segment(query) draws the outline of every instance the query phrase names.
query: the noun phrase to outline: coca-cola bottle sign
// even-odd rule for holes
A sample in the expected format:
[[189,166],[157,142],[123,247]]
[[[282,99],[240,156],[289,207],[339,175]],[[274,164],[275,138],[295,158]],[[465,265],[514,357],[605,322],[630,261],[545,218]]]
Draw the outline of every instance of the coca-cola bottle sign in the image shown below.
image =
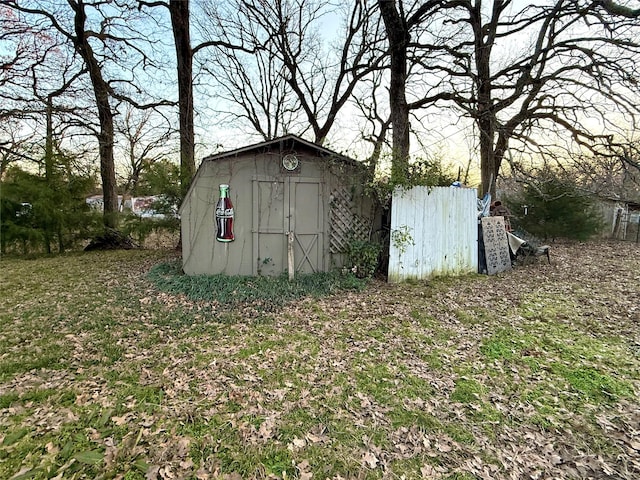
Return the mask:
[[233,229],[234,211],[232,203],[229,197],[229,185],[225,184],[219,185],[220,192],[220,196],[215,209],[216,231],[216,240],[220,242],[232,242],[234,239]]

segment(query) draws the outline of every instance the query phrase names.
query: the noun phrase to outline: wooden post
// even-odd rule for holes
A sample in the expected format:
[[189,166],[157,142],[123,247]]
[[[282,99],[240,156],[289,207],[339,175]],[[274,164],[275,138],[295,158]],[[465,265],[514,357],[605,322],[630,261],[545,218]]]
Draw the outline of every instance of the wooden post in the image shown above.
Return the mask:
[[287,247],[288,255],[288,275],[289,281],[293,281],[295,274],[294,249],[294,232],[288,232],[288,249]]

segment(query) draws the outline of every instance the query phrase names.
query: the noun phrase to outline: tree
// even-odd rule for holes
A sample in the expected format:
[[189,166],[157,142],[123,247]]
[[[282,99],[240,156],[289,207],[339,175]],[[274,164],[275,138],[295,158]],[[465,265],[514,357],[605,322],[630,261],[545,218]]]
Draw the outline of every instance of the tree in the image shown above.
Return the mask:
[[530,181],[526,183],[520,195],[508,202],[513,213],[518,212],[516,221],[518,226],[531,234],[547,239],[560,238],[566,238],[584,241],[598,232],[602,227],[601,216],[595,204],[595,197],[576,183],[575,172],[566,172],[552,168],[546,167],[530,173]]
[[[446,93],[418,96],[414,94],[411,99],[406,98],[411,76],[420,77],[426,73],[422,71],[415,74],[416,66],[421,67],[428,71],[428,65],[432,57],[437,58],[444,52],[449,51],[449,44],[454,36],[446,32],[436,24],[436,20],[445,21],[440,16],[449,9],[454,9],[462,2],[456,1],[431,1],[414,2],[407,10],[403,0],[378,0],[377,4],[385,27],[389,60],[389,102],[390,114],[389,119],[392,129],[392,162],[391,177],[393,182],[401,182],[407,177],[409,166],[410,140],[410,113],[448,97]],[[428,34],[439,36],[432,42],[425,42],[424,38]]]
[[389,43],[390,67],[389,95],[390,99],[390,122],[392,129],[392,168],[391,177],[393,182],[407,177],[408,173],[410,139],[409,134],[409,108],[406,96],[407,68],[407,55],[409,47],[411,27],[415,24],[416,20],[405,18],[402,1],[399,2],[399,10],[396,6],[395,1],[378,0],[381,15],[384,22]]
[[[270,2],[255,0],[234,0],[222,5],[210,3],[205,18],[215,20],[214,24],[202,26],[211,30],[210,37],[221,39],[219,47],[213,55],[214,63],[222,69],[211,72],[215,89],[221,88],[232,105],[226,110],[232,117],[243,121],[266,140],[295,128],[297,134],[304,135],[308,129],[314,143],[323,144],[336,124],[337,118],[348,102],[361,79],[368,73],[379,68],[380,59],[370,47],[371,32],[376,26],[374,11],[376,6],[361,0],[345,3],[350,9],[340,10],[335,5],[315,0],[277,0]],[[342,15],[345,22],[333,40],[321,34],[322,21]],[[325,47],[328,41],[334,42],[331,48]]]
[[[8,245],[21,245],[24,254],[30,249],[50,253],[55,245],[60,253],[80,239],[89,237],[94,232],[93,217],[89,215],[85,197],[94,186],[94,181],[92,177],[73,173],[69,175],[66,169],[58,169],[50,178],[25,171],[14,165],[9,169],[0,189],[2,193],[1,204],[2,211],[0,215],[2,224],[2,254],[6,253]],[[57,163],[62,164],[70,162],[70,158],[60,158]]]
[[11,165],[20,162],[33,161],[31,154],[34,147],[34,140],[31,134],[21,132],[20,123],[14,119],[9,118],[0,121],[0,181],[3,180],[8,169]]
[[138,0],[139,9],[146,7],[162,7],[169,10],[174,42],[177,71],[180,145],[180,181],[183,194],[185,193],[196,170],[195,163],[194,95],[193,63],[196,53],[200,50],[215,46],[223,46],[232,50],[245,48],[241,45],[235,45],[215,39],[204,41],[193,47],[191,40],[191,23],[190,0],[149,1]]
[[171,135],[171,129],[165,124],[158,125],[154,119],[151,111],[140,111],[128,106],[121,120],[116,122],[116,130],[123,141],[119,150],[120,156],[126,160],[126,176],[123,187],[123,196],[137,194],[138,186],[142,175],[156,163],[166,157],[167,153],[166,144]]
[[176,53],[177,65],[179,120],[180,142],[180,181],[184,194],[195,173],[195,140],[194,117],[193,80],[193,51],[191,47],[189,0],[169,0],[168,6],[170,14]]
[[[437,106],[451,108],[472,120],[475,128],[482,176],[482,192],[490,191],[495,194],[496,180],[504,159],[518,151],[549,155],[559,142],[568,138],[567,148],[584,148],[601,153],[615,146],[611,134],[618,122],[610,117],[612,109],[632,119],[638,114],[635,72],[640,50],[635,40],[640,27],[637,23],[638,10],[610,1],[566,1],[517,3],[511,0],[470,0],[412,3],[409,9],[402,0],[379,0],[380,13],[385,23],[390,55],[390,103],[392,123],[396,123],[393,146],[394,165],[403,165],[408,154],[408,130],[405,126],[410,110]],[[412,99],[403,97],[411,89]],[[588,118],[598,118],[595,126]],[[402,176],[402,168],[398,168],[397,175]]]
[[385,108],[386,104],[382,99],[385,95],[378,92],[385,88],[383,84],[385,71],[381,70],[373,72],[362,80],[360,85],[352,100],[355,105],[361,113],[362,120],[360,130],[360,135],[364,141],[371,145],[371,153],[368,158],[368,167],[372,175],[375,174],[382,157],[384,149],[390,146],[387,136],[391,126],[391,118],[388,112],[388,108]]
[[208,74],[218,102],[217,113],[221,115],[225,124],[233,125],[244,130],[250,135],[257,135],[264,140],[269,140],[293,131],[303,136],[312,126],[299,121],[301,108],[285,79],[286,75],[282,63],[271,45],[261,46],[254,44],[255,52],[250,53],[225,49],[213,49],[202,57],[202,72]]
[[[532,150],[540,154],[550,154],[563,142],[569,149],[577,147],[596,152],[612,148],[611,132],[617,129],[616,120],[612,120],[612,109],[633,119],[638,114],[636,81],[632,73],[640,56],[640,47],[634,38],[640,30],[640,25],[628,16],[632,11],[618,8],[613,2],[587,1],[557,1],[544,4],[531,3],[521,6],[510,0],[494,0],[488,8],[481,0],[458,2],[453,7],[450,22],[461,40],[452,49],[446,63],[431,62],[428,72],[447,74],[447,83],[436,88],[427,97],[448,100],[473,120],[477,130],[483,192],[495,193],[496,180],[507,152]],[[525,49],[508,47],[524,41]],[[597,118],[597,126],[590,122],[589,118]]]
[[[114,145],[115,141],[114,120],[116,113],[114,104],[124,101],[147,109],[167,102],[148,102],[143,105],[129,95],[130,91],[146,96],[136,84],[137,66],[143,63],[147,69],[153,64],[148,50],[142,49],[142,44],[148,45],[148,41],[136,29],[135,4],[128,2],[109,3],[98,0],[68,0],[62,5],[57,2],[13,2],[7,6],[14,11],[25,16],[30,23],[39,25],[43,30],[48,28],[50,36],[57,36],[56,44],[59,48],[70,47],[72,63],[75,67],[75,77],[68,83],[67,88],[84,74],[88,75],[90,90],[93,96],[97,127],[85,122],[84,127],[91,130],[97,138],[104,200],[104,223],[107,228],[114,228],[118,225],[116,214],[118,210],[114,158]],[[15,32],[19,35],[24,32]]]
[[[11,151],[5,151],[3,161],[12,157],[39,163],[37,151],[24,152],[24,141],[15,142],[18,134],[21,138],[33,137],[35,146],[39,143],[34,139],[41,133],[46,139],[43,158],[45,175],[49,177],[53,171],[55,118],[65,116],[67,124],[74,115],[79,116],[81,109],[80,105],[71,105],[75,92],[70,87],[83,72],[77,69],[74,61],[63,54],[60,39],[50,34],[48,26],[32,21],[6,6],[0,9],[1,38],[6,51],[12,52],[12,56],[5,56],[0,81],[3,88],[0,92],[0,117],[6,137],[2,144],[4,148],[10,147]],[[45,124],[45,131],[37,132],[39,124]]]

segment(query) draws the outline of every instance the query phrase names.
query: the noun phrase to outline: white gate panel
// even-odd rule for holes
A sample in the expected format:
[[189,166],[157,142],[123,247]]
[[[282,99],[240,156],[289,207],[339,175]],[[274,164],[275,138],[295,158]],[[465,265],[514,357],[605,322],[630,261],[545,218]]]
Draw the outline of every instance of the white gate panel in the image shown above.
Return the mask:
[[447,187],[415,187],[409,190],[395,189],[392,203],[388,277],[390,282],[397,282],[409,279],[427,279],[431,277],[443,275],[458,275],[477,271],[478,255],[477,193],[475,189]]

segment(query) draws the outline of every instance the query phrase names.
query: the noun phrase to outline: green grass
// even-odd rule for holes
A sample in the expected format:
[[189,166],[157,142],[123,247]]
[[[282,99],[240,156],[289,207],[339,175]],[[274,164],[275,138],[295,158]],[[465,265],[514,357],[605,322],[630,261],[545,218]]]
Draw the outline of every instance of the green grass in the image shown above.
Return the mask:
[[[525,452],[524,458],[544,458],[546,444],[578,459],[588,451],[619,471],[628,464],[635,400],[639,391],[640,361],[637,355],[637,325],[627,319],[628,304],[607,292],[607,283],[599,278],[593,290],[586,274],[560,272],[552,279],[530,278],[530,271],[495,277],[469,277],[390,285],[331,275],[302,276],[291,285],[286,278],[184,277],[166,253],[131,251],[1,260],[0,286],[5,293],[0,299],[0,478],[120,478],[140,480],[161,468],[168,468],[176,478],[197,478],[198,470],[215,478],[300,478],[310,473],[316,478],[421,478],[430,471],[443,479],[483,478],[483,464],[497,480],[510,478],[516,467],[525,470],[514,450]],[[614,292],[627,277],[626,289],[639,294],[630,255],[611,283]],[[598,299],[598,314],[612,324],[594,329],[593,312],[584,298],[588,288]],[[567,477],[563,464],[546,466],[549,476]],[[507,291],[511,301],[494,293]],[[554,288],[548,295],[541,284]]]
[[632,398],[634,394],[631,383],[627,381],[622,381],[609,374],[605,374],[592,367],[567,368],[563,366],[555,367],[559,374],[566,379],[573,390],[577,392],[587,400],[593,402],[614,402],[620,398]]

